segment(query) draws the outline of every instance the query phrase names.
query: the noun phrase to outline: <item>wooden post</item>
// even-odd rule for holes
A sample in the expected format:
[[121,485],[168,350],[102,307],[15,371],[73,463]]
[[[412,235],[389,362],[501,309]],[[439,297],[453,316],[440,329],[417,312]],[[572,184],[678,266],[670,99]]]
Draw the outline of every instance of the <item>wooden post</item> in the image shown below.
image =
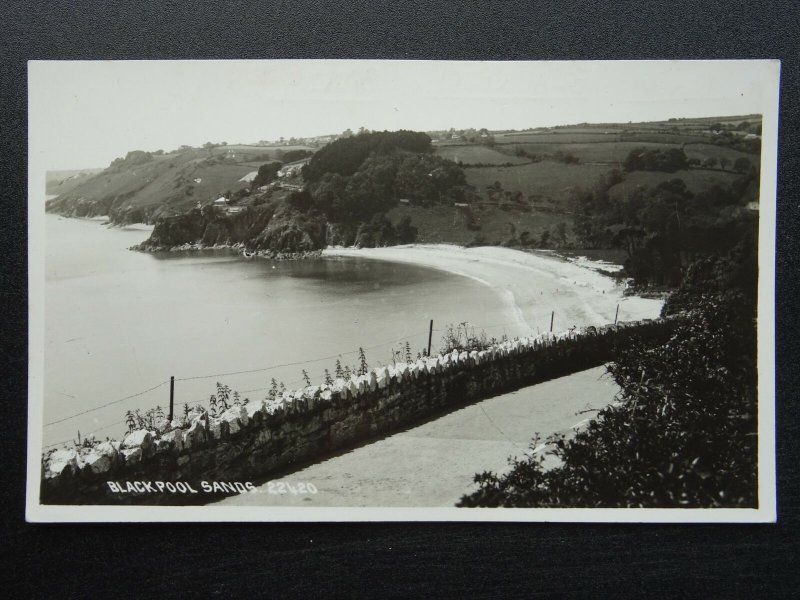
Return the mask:
[[617,323],[619,311],[619,304],[617,304],[616,309],[614,324],[616,325]]
[[550,332],[554,331],[553,330],[554,318],[554,310],[553,312],[552,310],[551,315]]
[[432,339],[433,325],[433,321],[431,318],[429,328],[429,336],[427,350],[427,356],[431,356],[431,345]]
[[171,423],[174,417],[174,386],[175,380],[174,376],[170,376],[170,392],[169,411],[169,415],[168,419]]

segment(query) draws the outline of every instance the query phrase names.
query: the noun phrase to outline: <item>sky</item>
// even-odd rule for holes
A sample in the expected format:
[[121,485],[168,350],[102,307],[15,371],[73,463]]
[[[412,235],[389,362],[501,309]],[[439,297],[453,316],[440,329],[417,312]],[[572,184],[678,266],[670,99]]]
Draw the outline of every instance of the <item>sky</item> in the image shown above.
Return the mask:
[[766,73],[778,65],[761,61],[471,62],[425,61],[33,61],[29,63],[29,103],[30,155],[50,171],[102,167],[131,150],[172,150],[184,144],[199,146],[206,142],[245,143],[343,132],[346,128],[434,130],[472,128],[511,129],[579,123],[652,121],[676,117],[743,115],[760,112],[764,105]]

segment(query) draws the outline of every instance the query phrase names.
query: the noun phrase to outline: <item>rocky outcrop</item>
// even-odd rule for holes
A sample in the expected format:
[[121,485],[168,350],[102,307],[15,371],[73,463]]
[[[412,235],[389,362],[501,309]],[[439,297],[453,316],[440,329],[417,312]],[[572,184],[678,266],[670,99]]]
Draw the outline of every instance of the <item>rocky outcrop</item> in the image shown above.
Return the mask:
[[325,247],[327,225],[324,217],[295,211],[285,205],[276,208],[271,205],[249,206],[238,213],[228,214],[222,210],[209,207],[194,209],[182,215],[168,217],[158,220],[149,239],[133,248],[144,251],[158,251],[188,248],[234,247],[253,252],[280,254],[299,254],[320,250]]

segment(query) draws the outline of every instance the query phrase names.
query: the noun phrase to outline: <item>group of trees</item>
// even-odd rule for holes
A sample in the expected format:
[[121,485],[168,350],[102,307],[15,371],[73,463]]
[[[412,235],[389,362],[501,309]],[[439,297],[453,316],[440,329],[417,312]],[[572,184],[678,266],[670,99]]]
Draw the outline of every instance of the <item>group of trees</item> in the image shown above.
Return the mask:
[[431,138],[423,133],[404,130],[394,132],[381,132],[361,133],[354,136],[340,138],[328,144],[315,153],[309,164],[304,167],[303,175],[307,182],[317,182],[327,173],[338,174],[344,176],[350,176],[354,174],[368,157],[373,154],[383,154],[401,150],[414,153],[426,153],[431,151]]
[[[383,132],[363,134],[338,140],[317,153],[303,170],[304,177],[309,181],[310,207],[324,213],[332,221],[350,223],[369,222],[374,215],[385,213],[396,205],[399,199],[407,199],[418,205],[430,205],[443,201],[459,201],[467,191],[465,176],[461,168],[453,162],[430,153],[430,137],[412,132],[399,132],[395,135]],[[337,146],[338,153],[328,155],[325,150]],[[329,169],[318,175],[319,169]]]
[[267,184],[278,178],[278,172],[282,166],[281,162],[274,161],[263,165],[259,168],[256,176],[251,183],[251,188],[254,189]]
[[740,157],[733,161],[725,157],[719,158],[712,156],[702,160],[695,158],[689,159],[688,164],[694,167],[702,167],[712,169],[718,166],[723,170],[726,170],[732,166],[733,170],[740,173],[746,173],[754,168],[753,163],[746,157]]
[[312,156],[313,152],[309,150],[299,149],[282,152],[283,151],[278,151],[278,157],[282,163],[290,163],[298,161]]
[[716,133],[720,133],[724,131],[728,131],[735,130],[740,132],[751,133],[757,135],[761,135],[762,131],[762,124],[760,121],[756,122],[752,122],[745,120],[735,125],[728,123],[724,124],[720,122],[713,123],[709,126],[709,130]]
[[383,214],[376,214],[370,221],[361,223],[356,232],[355,239],[355,245],[362,247],[377,247],[413,243],[416,239],[418,231],[411,223],[411,219],[408,215],[401,219],[395,227]]
[[125,157],[120,157],[113,160],[110,164],[110,169],[119,169],[125,167],[125,168],[149,162],[153,160],[153,153],[139,150],[135,150],[127,153]]
[[677,178],[665,181],[652,188],[638,188],[626,195],[612,198],[609,189],[624,177],[620,172],[613,172],[592,190],[579,190],[573,196],[574,219],[573,228],[580,242],[588,247],[618,247],[627,251],[626,271],[637,283],[674,286],[679,283],[688,265],[699,257],[728,252],[754,225],[758,216],[745,207],[758,193],[758,173],[752,169],[728,187],[715,186],[695,194],[689,190],[683,180]]
[[[337,231],[350,243],[366,246],[379,246],[415,242],[417,231],[408,217],[393,225],[384,215],[403,199],[407,199],[416,205],[430,206],[436,203],[462,200],[469,191],[462,169],[451,161],[430,153],[430,139],[427,135],[409,131],[389,132],[365,132],[341,138],[315,153],[302,171],[306,186],[291,192],[285,199],[290,210],[338,225]],[[282,163],[272,162],[261,166],[252,185],[253,189],[276,179]],[[304,158],[306,151],[288,152],[281,155],[283,160]]]
[[638,148],[631,150],[623,163],[624,171],[659,171],[672,173],[688,168],[688,159],[684,151],[678,148],[669,148],[665,149],[657,148]]

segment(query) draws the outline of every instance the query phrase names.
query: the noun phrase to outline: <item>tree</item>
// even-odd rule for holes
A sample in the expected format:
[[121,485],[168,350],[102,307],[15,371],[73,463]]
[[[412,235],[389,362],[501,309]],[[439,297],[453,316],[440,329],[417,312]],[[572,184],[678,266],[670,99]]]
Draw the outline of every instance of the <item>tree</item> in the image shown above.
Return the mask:
[[316,182],[320,180],[325,173],[337,173],[344,176],[353,175],[370,155],[386,155],[400,150],[417,153],[426,153],[431,151],[431,138],[423,133],[404,130],[394,132],[378,132],[366,133],[354,136],[344,136],[325,146],[316,152],[309,163],[304,167],[303,174],[307,181]]
[[251,185],[253,189],[267,184],[277,179],[278,173],[282,166],[280,162],[272,162],[263,165],[259,168],[256,176]]
[[412,225],[410,216],[406,215],[400,221],[396,227],[397,237],[398,244],[407,244],[414,243],[416,240],[418,232],[417,228]]
[[688,168],[688,159],[684,151],[679,148],[670,148],[664,149],[654,148],[650,149],[646,148],[637,148],[630,151],[623,164],[626,171],[654,171],[673,172]]
[[723,170],[726,170],[729,165],[732,164],[730,160],[724,157],[719,160],[720,166]]
[[313,200],[311,194],[306,188],[300,191],[292,191],[287,200],[288,205],[300,211],[307,211],[312,206]]
[[734,170],[741,173],[744,173],[748,171],[752,168],[752,164],[750,160],[745,157],[740,157],[734,162],[733,167]]
[[539,246],[542,248],[547,248],[548,246],[551,235],[549,228],[545,228],[542,232],[540,236],[540,241]]
[[358,375],[366,375],[369,369],[366,359],[364,349],[360,347],[359,350],[359,364]]
[[556,227],[555,237],[558,243],[563,246],[567,243],[566,223],[560,222]]

